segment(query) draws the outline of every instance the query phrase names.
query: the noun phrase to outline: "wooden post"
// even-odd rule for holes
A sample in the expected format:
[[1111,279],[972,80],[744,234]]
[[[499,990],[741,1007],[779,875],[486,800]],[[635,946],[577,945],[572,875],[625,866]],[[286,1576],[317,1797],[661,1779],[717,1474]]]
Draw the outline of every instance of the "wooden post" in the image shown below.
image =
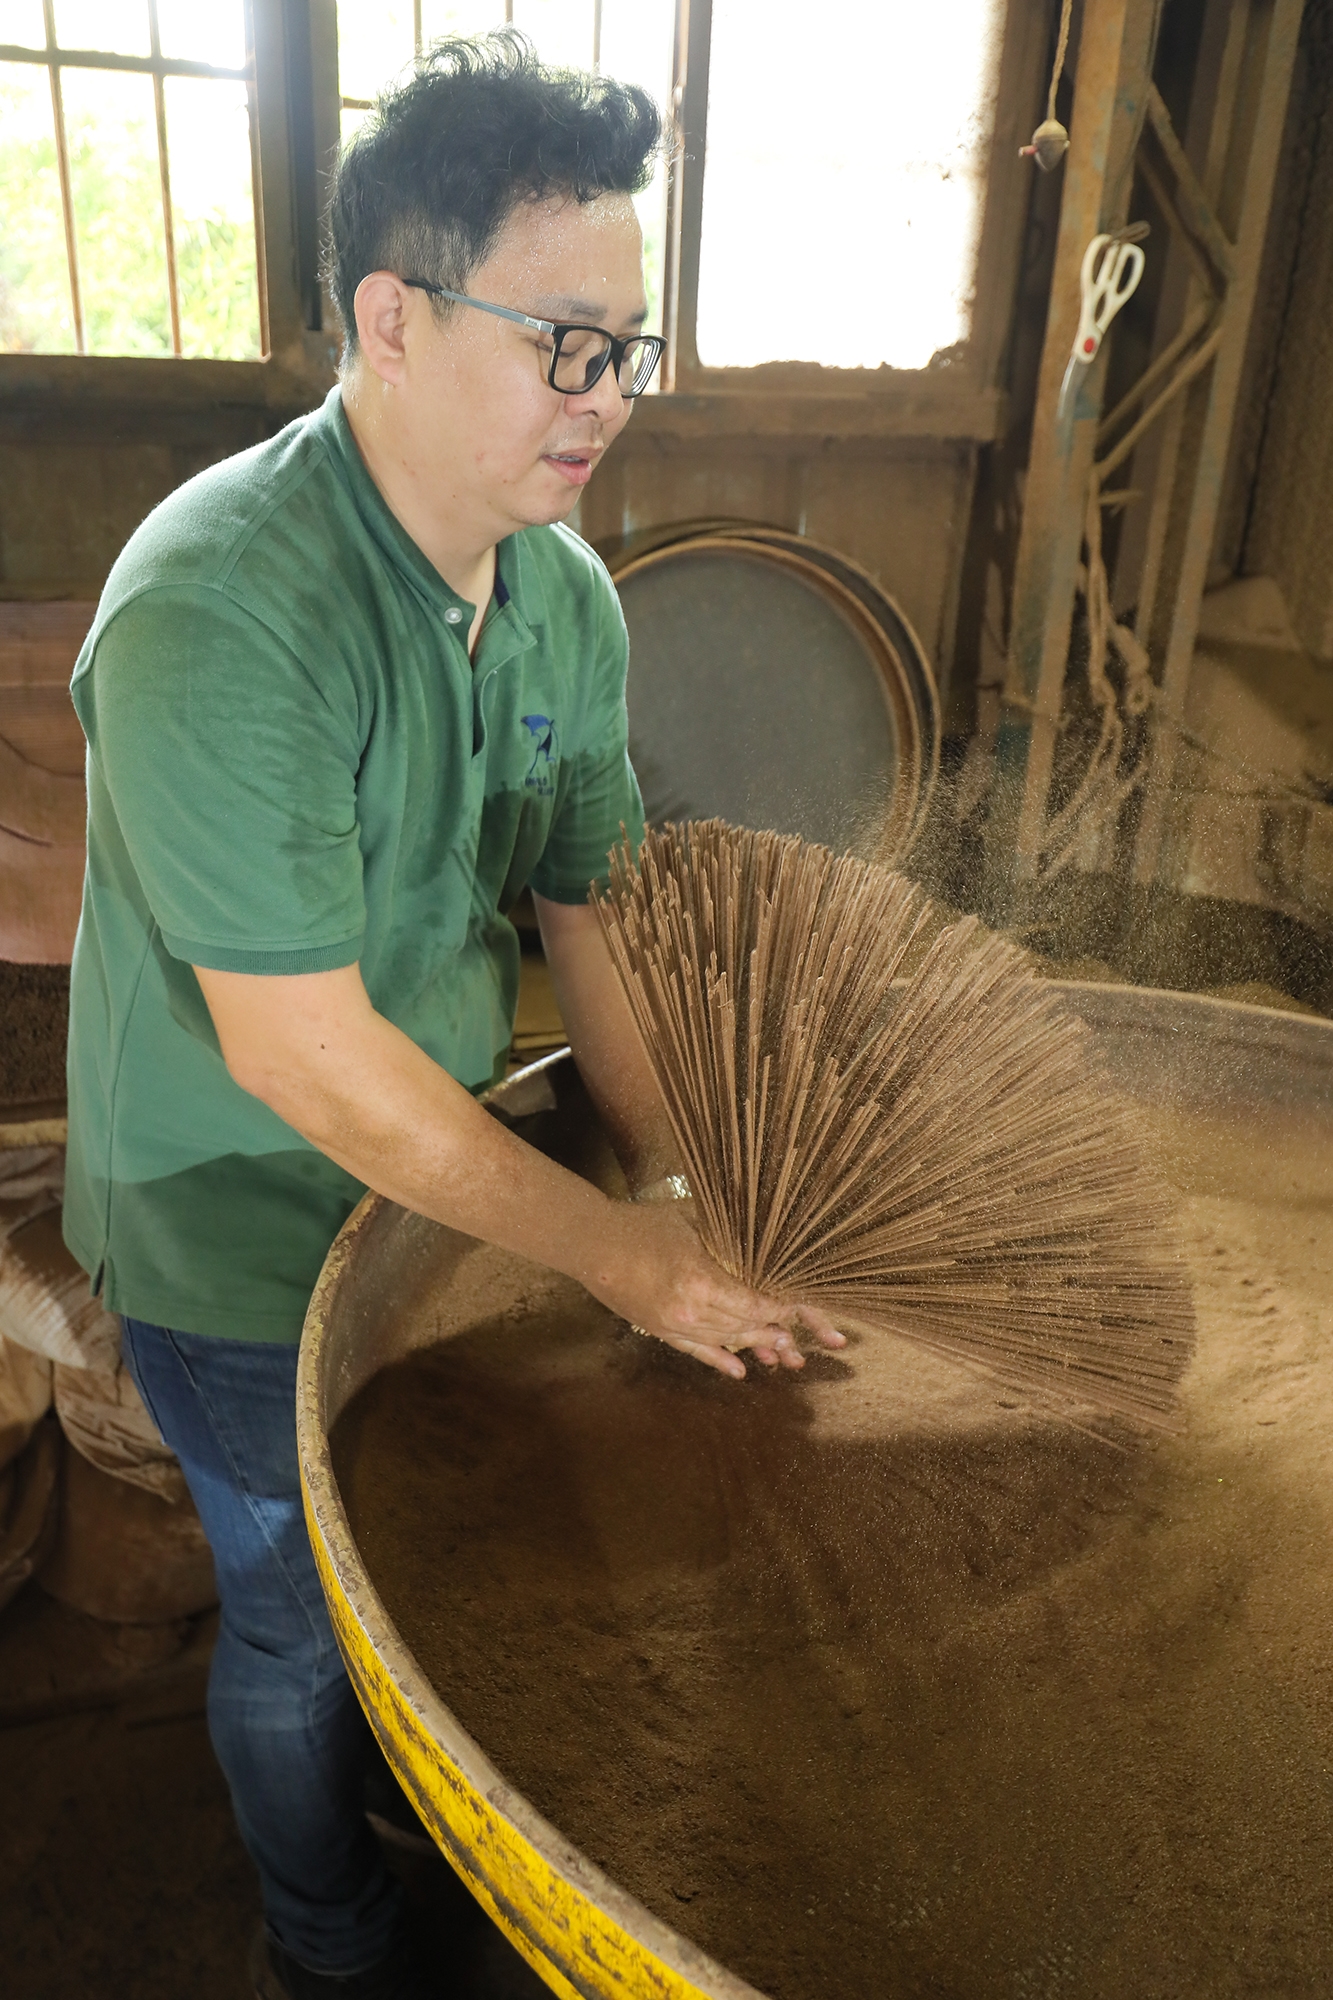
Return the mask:
[[672,109],[674,154],[669,166],[667,240],[663,329],[669,339],[663,388],[678,391],[690,387],[699,369],[695,329],[697,307],[707,123],[712,0],[677,0]]
[[992,808],[988,868],[993,902],[1005,903],[1010,882],[1035,879],[1065,677],[1087,489],[1100,413],[1105,352],[1084,374],[1072,415],[1061,422],[1057,409],[1080,312],[1080,270],[1087,245],[1094,236],[1124,224],[1131,190],[1133,157],[1148,105],[1157,22],[1154,0],[1087,0],[1080,38],[1060,222],[1025,492],[1002,717],[996,745],[996,799]]
[[1220,208],[1219,222],[1233,237],[1233,269],[1224,304],[1221,339],[1216,358],[1196,392],[1202,406],[1198,442],[1186,461],[1178,459],[1176,506],[1184,515],[1165,623],[1164,665],[1148,774],[1134,855],[1134,880],[1145,885],[1157,879],[1167,848],[1172,786],[1180,729],[1183,725],[1201,602],[1212,546],[1269,215],[1304,0],[1253,0],[1247,9],[1238,8],[1229,26],[1235,91],[1224,93],[1210,138],[1203,193]]

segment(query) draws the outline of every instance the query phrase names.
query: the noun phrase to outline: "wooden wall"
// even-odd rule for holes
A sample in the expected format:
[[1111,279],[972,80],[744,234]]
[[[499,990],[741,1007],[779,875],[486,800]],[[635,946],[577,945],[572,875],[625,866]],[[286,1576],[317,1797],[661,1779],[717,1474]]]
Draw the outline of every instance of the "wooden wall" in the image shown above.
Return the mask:
[[280,370],[240,363],[173,363],[102,360],[90,365],[78,357],[13,356],[0,360],[0,600],[97,597],[120,548],[151,509],[196,471],[272,434],[301,409],[312,407],[332,378],[330,371],[299,379]]
[[298,384],[281,371],[255,373],[235,364],[203,364],[205,377],[166,365],[101,361],[94,371],[71,357],[6,356],[0,380],[0,961],[66,963],[77,923],[83,863],[83,738],[68,695],[68,680],[108,571],[127,539],[152,508],[195,472],[271,434],[319,393],[323,383]]
[[[855,560],[899,602],[946,686],[953,665],[979,458],[989,444],[1027,430],[1022,398],[1008,399],[1016,305],[1024,272],[1037,325],[1045,315],[1043,238],[1030,227],[1035,176],[1017,152],[1039,114],[1059,0],[1009,7],[996,78],[992,152],[979,245],[973,333],[968,342],[923,371],[835,371],[787,364],[747,371],[699,371],[670,394],[646,396],[585,497],[574,525],[607,554],[640,530],[703,517],[733,517],[804,533]],[[263,364],[5,355],[0,358],[0,606],[67,605],[51,629],[65,631],[71,667],[80,629],[121,546],[152,508],[194,472],[267,436],[320,399],[332,379],[332,337],[318,309],[313,265],[283,164],[292,153],[287,89],[261,90],[260,117],[265,150],[264,213],[272,360]],[[303,170],[312,190],[336,124],[331,5],[322,0],[309,19],[320,26],[322,58],[301,68],[302,88],[326,114]],[[37,703],[31,648],[20,663],[13,611],[9,666],[0,659],[0,707]],[[261,74],[282,81],[296,45],[261,49]],[[58,696],[61,672],[48,645],[41,670],[43,704]],[[255,18],[279,42],[284,10],[265,6]]]
[[[96,393],[62,363],[23,356],[36,395],[0,397],[0,757],[9,749],[31,764],[22,811],[13,785],[8,815],[0,808],[0,958],[62,960],[72,944],[81,856],[68,826],[53,837],[46,791],[64,792],[79,766],[80,738],[63,690],[106,574],[127,538],[157,503],[201,468],[266,437],[321,395],[327,378],[306,382],[303,396],[278,377],[264,402],[254,399],[253,378],[232,378],[249,396],[163,399],[158,372],[152,397],[140,392],[133,364],[109,363]],[[900,380],[886,391],[835,396],[722,394],[645,398],[585,496],[576,526],[606,554],[642,529],[703,517],[734,517],[804,533],[854,559],[898,600],[944,680],[949,668],[979,442],[1001,421],[1002,399],[937,380]]]
[[646,425],[626,431],[595,478],[580,511],[580,531],[604,553],[641,530],[693,518],[721,516],[781,527],[820,541],[856,561],[900,604],[941,674],[951,658],[963,540],[969,516],[976,448],[971,441],[822,437],[685,439]]
[[57,599],[49,602],[0,602],[0,961],[63,963],[69,959],[79,914],[84,856],[83,736],[68,694],[70,671],[92,617],[92,603]]
[[[862,565],[896,598],[942,670],[949,660],[977,444],[974,436],[882,435],[883,419],[849,396],[831,417],[800,412],[792,430],[775,429],[730,398],[692,397],[644,402],[584,498],[577,525],[593,544],[606,550],[643,528],[705,516],[727,516],[787,528],[828,544]],[[48,412],[45,421],[16,422],[14,410],[0,411],[0,600],[95,599],[120,548],[154,505],[202,467],[269,435],[293,414],[291,408],[99,406],[91,402]],[[979,398],[962,415],[970,429],[991,430],[998,404]]]
[[1328,546],[1333,507],[1333,8],[1307,5],[1287,138],[1288,170],[1264,273],[1274,335],[1262,369],[1252,371],[1253,483],[1241,493],[1240,568],[1249,575],[1268,575],[1279,583],[1296,631],[1306,650],[1322,661],[1333,659],[1333,567]]

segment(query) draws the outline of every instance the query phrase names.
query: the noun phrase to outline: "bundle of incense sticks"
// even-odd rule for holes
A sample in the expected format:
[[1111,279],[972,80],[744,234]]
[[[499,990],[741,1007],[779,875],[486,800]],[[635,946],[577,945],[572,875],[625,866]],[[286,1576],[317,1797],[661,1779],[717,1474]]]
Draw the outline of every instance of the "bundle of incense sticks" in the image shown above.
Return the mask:
[[[882,868],[792,838],[707,821],[669,827],[613,855],[610,891],[596,903],[622,984],[666,1104],[706,1247],[725,1269],[770,1296],[818,1305],[845,1326],[888,1329],[1022,1386],[1038,1400],[1174,1429],[1175,1384],[1192,1350],[1193,1310],[1169,1194],[1152,1168],[1130,1111],[1099,1074],[1089,1032],[1015,947],[971,918],[940,928],[941,913],[915,884]],[[910,947],[927,938],[914,971],[898,977]]]

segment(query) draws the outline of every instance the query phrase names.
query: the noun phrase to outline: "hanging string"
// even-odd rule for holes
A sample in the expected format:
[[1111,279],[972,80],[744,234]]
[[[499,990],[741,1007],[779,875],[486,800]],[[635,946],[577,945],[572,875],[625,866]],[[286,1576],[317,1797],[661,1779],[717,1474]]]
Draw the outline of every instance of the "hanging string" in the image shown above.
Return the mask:
[[1062,0],[1062,13],[1047,103],[1047,122],[1055,122],[1058,85],[1062,79],[1067,53],[1072,14],[1072,0]]
[[1051,172],[1069,148],[1069,134],[1056,117],[1057,92],[1063,75],[1067,55],[1072,13],[1072,0],[1063,0],[1055,55],[1048,93],[1046,120],[1035,129],[1031,143],[1020,149],[1020,157],[1034,158],[1040,171]]
[[[1206,319],[1199,330],[1206,336],[1116,445],[1090,467],[1084,534],[1086,561],[1080,568],[1079,588],[1086,605],[1089,647],[1087,689],[1100,715],[1099,737],[1082,779],[1069,800],[1047,823],[1042,839],[1040,880],[1048,882],[1070,865],[1106,828],[1115,826],[1122,806],[1147,775],[1147,745],[1143,745],[1133,770],[1120,774],[1126,720],[1139,718],[1154,706],[1159,727],[1165,723],[1146,648],[1134,632],[1114,618],[1102,546],[1102,507],[1123,504],[1122,496],[1107,489],[1106,482],[1123,464],[1143,435],[1213,359],[1221,342],[1222,327]],[[1112,651],[1120,658],[1125,683],[1119,701],[1105,668]]]

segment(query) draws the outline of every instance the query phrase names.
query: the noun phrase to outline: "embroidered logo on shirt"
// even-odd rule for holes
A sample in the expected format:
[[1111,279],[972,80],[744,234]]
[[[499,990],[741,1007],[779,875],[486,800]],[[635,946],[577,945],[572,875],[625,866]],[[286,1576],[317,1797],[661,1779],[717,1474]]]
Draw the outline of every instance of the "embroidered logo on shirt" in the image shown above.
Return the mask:
[[532,763],[524,780],[524,787],[549,796],[554,790],[556,769],[558,762],[558,739],[554,719],[538,714],[533,714],[520,718],[535,740]]

